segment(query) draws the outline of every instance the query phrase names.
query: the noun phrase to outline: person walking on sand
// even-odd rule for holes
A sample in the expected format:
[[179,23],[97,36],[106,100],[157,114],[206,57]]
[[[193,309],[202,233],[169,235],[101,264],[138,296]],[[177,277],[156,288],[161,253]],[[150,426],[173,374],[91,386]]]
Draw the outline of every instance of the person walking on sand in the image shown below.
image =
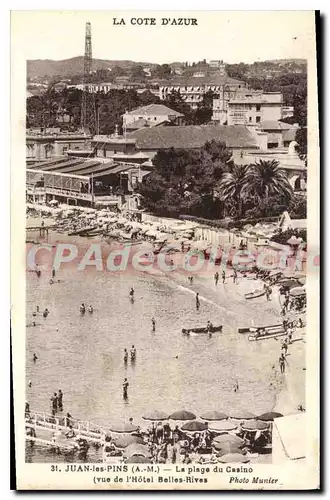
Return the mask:
[[219,274],[217,271],[214,276],[215,285],[217,286],[219,279]]
[[285,372],[285,363],[287,363],[286,357],[284,353],[282,352],[279,358],[279,360],[280,370],[282,374]]
[[233,271],[233,283],[235,284],[237,281],[237,272],[235,268]]
[[52,270],[52,278],[55,278],[56,273],[54,267]]
[[223,270],[222,273],[222,283],[225,284],[226,276],[225,270]]
[[238,392],[239,388],[238,382],[237,379],[234,385],[234,392]]
[[267,287],[266,290],[266,295],[267,301],[270,301],[271,291],[270,287]]

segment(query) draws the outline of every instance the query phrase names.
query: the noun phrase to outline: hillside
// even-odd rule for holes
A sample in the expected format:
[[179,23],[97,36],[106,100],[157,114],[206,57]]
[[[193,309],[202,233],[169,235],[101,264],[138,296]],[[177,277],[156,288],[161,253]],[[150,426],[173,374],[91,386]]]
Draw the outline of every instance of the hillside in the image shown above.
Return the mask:
[[[58,75],[62,77],[68,77],[79,74],[83,71],[83,63],[84,57],[82,56],[72,58],[58,61],[54,60],[27,60],[27,78],[41,78],[45,76],[53,77],[54,75]],[[148,65],[148,63],[143,63],[126,60],[113,60],[93,59],[93,70],[107,69],[118,66],[124,69],[129,69],[139,64]]]

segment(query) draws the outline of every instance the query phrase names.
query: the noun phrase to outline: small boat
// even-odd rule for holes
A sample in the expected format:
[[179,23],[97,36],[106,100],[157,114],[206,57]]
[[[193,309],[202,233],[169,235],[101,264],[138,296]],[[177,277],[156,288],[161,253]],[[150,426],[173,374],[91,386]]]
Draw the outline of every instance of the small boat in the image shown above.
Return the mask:
[[208,329],[207,327],[203,327],[187,329],[182,329],[182,333],[188,335],[191,333],[204,334],[210,333],[221,332],[222,330],[222,325],[218,325],[220,326],[212,326]]
[[288,335],[288,332],[287,332],[282,329],[277,332],[271,332],[264,334],[258,335],[258,332],[252,335],[249,335],[248,338],[249,341],[256,341],[263,340],[271,338],[276,338],[281,336]]
[[252,326],[245,328],[238,328],[238,333],[244,334],[245,333],[251,333],[256,331],[260,329],[262,329],[266,330],[278,327],[280,327],[283,325],[280,323],[278,324],[271,325],[265,326]]
[[245,296],[246,299],[251,299],[260,297],[264,295],[265,295],[266,292],[265,289],[260,289],[262,290],[256,290],[252,292],[246,293]]

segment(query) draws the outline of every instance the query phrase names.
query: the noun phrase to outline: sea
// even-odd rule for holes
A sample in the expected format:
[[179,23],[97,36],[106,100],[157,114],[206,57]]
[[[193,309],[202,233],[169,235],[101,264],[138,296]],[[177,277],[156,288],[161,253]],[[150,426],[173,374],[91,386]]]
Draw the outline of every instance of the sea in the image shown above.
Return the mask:
[[[57,273],[54,285],[49,283],[51,270],[50,253],[40,251],[37,258],[41,269],[41,276],[26,270],[26,398],[32,411],[51,413],[50,398],[54,392],[63,391],[63,413],[69,412],[73,417],[109,428],[112,424],[133,418],[133,423],[146,425],[141,416],[150,410],[157,409],[170,413],[180,410],[192,411],[198,416],[209,410],[217,410],[229,413],[234,409],[243,409],[258,414],[273,410],[277,392],[272,382],[280,351],[280,341],[274,339],[249,343],[248,336],[237,332],[239,327],[280,323],[280,307],[278,298],[274,295],[269,303],[264,296],[253,300],[246,300],[243,294],[258,287],[257,281],[241,277],[236,285],[229,276],[226,283],[215,285],[213,275],[194,276],[193,284],[189,283],[186,274],[176,271],[166,273],[98,271],[91,265],[82,271],[72,264],[64,264]],[[41,446],[27,444],[26,460],[30,462],[49,462],[62,459]],[[181,329],[205,325],[209,319],[215,325],[223,325],[223,332],[209,335],[184,336]],[[124,349],[130,350],[133,344],[137,352],[135,363],[124,363]],[[81,303],[92,304],[95,312],[82,315],[79,309]],[[47,318],[31,316],[38,306],[41,312],[47,307],[50,312]],[[125,378],[129,381],[128,400],[123,400],[122,385]],[[49,237],[53,244],[65,240],[65,236],[52,233]],[[83,248],[91,242],[79,237],[75,242]],[[200,298],[200,309],[196,310],[195,295],[198,290]],[[134,303],[130,300],[129,291],[132,286],[135,290]],[[156,322],[156,330],[152,331],[152,316]],[[33,362],[33,353],[38,355],[37,363]],[[235,393],[234,386],[237,382],[239,389]],[[30,326],[34,319],[37,326]]]

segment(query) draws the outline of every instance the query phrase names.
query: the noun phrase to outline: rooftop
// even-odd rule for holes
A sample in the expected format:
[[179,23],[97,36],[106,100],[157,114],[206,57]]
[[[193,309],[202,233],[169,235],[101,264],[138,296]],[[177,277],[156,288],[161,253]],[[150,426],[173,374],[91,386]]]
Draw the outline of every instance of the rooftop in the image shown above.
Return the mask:
[[184,115],[164,105],[160,104],[149,104],[151,105],[144,106],[130,111],[125,114],[134,115],[164,115],[169,116],[167,115],[176,116],[184,116]]
[[264,130],[275,130],[279,131],[284,130],[288,130],[297,129],[297,127],[286,123],[274,120],[267,120],[269,121],[264,121],[259,124],[261,129]]
[[142,128],[127,135],[137,140],[136,144],[139,149],[149,149],[154,150],[172,148],[200,148],[208,141],[214,140],[224,142],[228,148],[257,148],[258,146],[256,138],[247,127],[236,125],[232,126],[212,125],[203,125],[199,126],[194,125],[190,126],[173,126],[149,128]]

